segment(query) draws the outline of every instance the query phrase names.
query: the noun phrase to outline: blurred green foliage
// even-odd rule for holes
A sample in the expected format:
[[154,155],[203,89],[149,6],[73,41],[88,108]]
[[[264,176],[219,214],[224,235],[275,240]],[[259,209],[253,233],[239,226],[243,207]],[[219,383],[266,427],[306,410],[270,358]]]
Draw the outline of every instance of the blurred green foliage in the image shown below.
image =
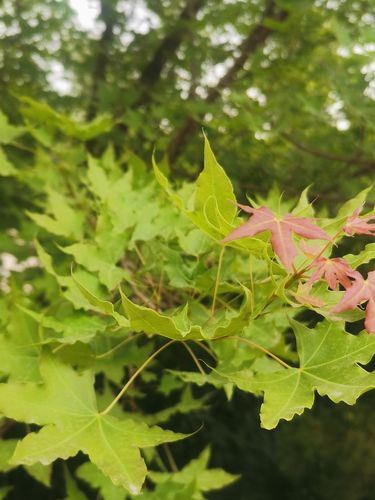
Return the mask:
[[[330,212],[372,182],[375,169],[374,150],[374,31],[373,2],[364,0],[237,0],[96,0],[97,17],[90,30],[82,29],[68,0],[3,0],[0,4],[0,135],[1,139],[0,160],[0,251],[15,255],[21,261],[34,254],[35,223],[45,228],[38,235],[59,266],[42,279],[31,267],[21,277],[13,273],[13,300],[27,307],[21,280],[33,280],[33,300],[43,309],[57,293],[56,275],[68,298],[74,287],[65,272],[70,255],[95,273],[100,269],[98,292],[110,289],[126,278],[126,271],[115,266],[119,248],[130,241],[125,214],[115,214],[119,204],[126,196],[133,197],[129,206],[142,230],[131,241],[152,241],[156,233],[167,235],[176,222],[175,214],[163,220],[151,216],[165,209],[146,187],[141,202],[119,184],[115,166],[132,166],[132,184],[139,187],[151,173],[151,157],[155,147],[162,170],[179,183],[196,176],[202,167],[201,129],[205,131],[233,183],[239,197],[264,195],[275,185],[293,199],[309,184],[321,213]],[[229,406],[222,395],[213,400],[206,426],[213,432],[176,445],[175,459],[180,467],[197,457],[209,441],[212,446],[212,465],[243,475],[241,480],[221,493],[211,493],[211,499],[262,499],[266,498],[370,500],[375,483],[370,418],[373,401],[369,395],[354,408],[320,402],[313,412],[271,431],[259,430],[257,402],[237,393]],[[3,475],[0,496],[7,494],[7,484],[17,484],[7,498],[24,498],[25,487],[36,498],[62,498],[66,493],[60,482],[67,477],[68,498],[80,498],[68,472],[58,465],[52,480],[53,496],[18,469]],[[167,257],[166,278],[175,287],[191,286],[192,263],[180,261],[178,254],[160,243],[145,257],[150,267],[162,250]],[[98,205],[111,193],[107,214],[102,213],[92,243],[71,244],[94,233],[80,214],[88,210],[94,196]],[[179,244],[192,258],[205,251],[206,240],[193,232],[179,237]],[[186,433],[199,426],[203,417],[198,415],[175,415],[170,422]],[[24,369],[24,377],[37,376],[34,348],[26,348],[25,355],[31,364],[10,369]],[[18,317],[33,340],[37,334],[33,321],[25,314]],[[95,335],[99,325],[82,323],[78,335]],[[117,382],[123,371],[119,359],[107,370]],[[30,468],[29,473],[43,485],[49,482],[40,470]],[[162,410],[156,396],[145,410]],[[27,339],[21,336],[12,348],[24,348]],[[88,355],[84,347],[75,354],[80,362]],[[19,437],[24,429],[15,427],[9,437]],[[110,185],[101,175],[102,168],[113,178]],[[359,252],[348,239],[346,252]],[[184,201],[190,196],[183,187],[178,193]],[[88,179],[86,175],[86,151],[90,152]],[[10,327],[13,332],[25,328],[16,322]],[[193,497],[189,484],[182,499]],[[140,363],[149,354],[147,350],[138,353]],[[72,313],[65,303],[60,317]],[[91,475],[82,465],[78,477]],[[173,364],[174,356],[165,354],[167,362]],[[48,231],[58,238],[58,249]],[[117,235],[108,228],[116,223]],[[80,188],[91,185],[91,194]],[[78,456],[74,468],[83,460]]]
[[326,204],[331,205],[367,186],[375,165],[373,160],[374,124],[373,14],[371,1],[335,0],[298,1],[280,0],[250,0],[218,2],[214,0],[96,0],[97,18],[86,31],[78,24],[76,14],[68,1],[4,0],[0,6],[1,36],[0,88],[3,109],[16,119],[19,107],[17,96],[28,96],[43,100],[72,117],[91,119],[104,114],[114,118],[114,126],[105,138],[89,143],[93,151],[101,152],[110,139],[118,152],[128,147],[148,162],[153,148],[157,148],[158,155],[168,154],[175,175],[183,177],[200,170],[200,128],[204,128],[231,177],[236,179],[238,192],[265,193],[276,181],[287,194],[297,195],[308,183]]

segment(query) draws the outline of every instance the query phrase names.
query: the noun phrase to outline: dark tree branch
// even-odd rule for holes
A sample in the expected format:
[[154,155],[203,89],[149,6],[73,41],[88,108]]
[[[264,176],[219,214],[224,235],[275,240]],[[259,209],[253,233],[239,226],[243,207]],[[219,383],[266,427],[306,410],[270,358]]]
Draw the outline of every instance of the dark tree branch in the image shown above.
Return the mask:
[[97,95],[101,83],[105,82],[106,78],[107,69],[109,62],[109,54],[114,35],[113,31],[117,14],[116,11],[117,0],[101,0],[101,6],[100,19],[104,22],[105,28],[101,37],[98,43],[98,51],[94,66],[92,77],[92,85],[90,95],[89,103],[86,116],[89,121],[95,117],[97,110]]
[[[301,142],[290,135],[286,133],[279,134],[285,139],[296,147],[296,148],[313,156],[322,158],[347,164],[354,164],[361,165],[365,168],[362,169],[358,175],[363,175],[365,173],[370,173],[373,168],[375,168],[375,160],[365,159],[361,158],[357,155],[352,157],[348,157],[340,155],[332,154],[328,152],[319,150],[309,146]],[[353,174],[357,177],[357,174],[355,173]]]
[[[206,0],[186,0],[185,6],[176,21],[173,30],[168,33],[157,48],[152,58],[143,69],[140,76],[139,81],[141,88],[141,92],[139,97],[133,105],[134,109],[143,106],[147,106],[151,101],[153,89],[161,79],[162,73],[169,61],[173,58],[184,39],[189,32],[189,22],[195,19],[198,12],[203,6]],[[129,127],[125,124],[119,124],[118,127],[124,135],[127,131]]]
[[[221,94],[222,90],[231,86],[236,79],[239,73],[248,59],[266,40],[273,30],[262,23],[267,17],[277,21],[283,21],[287,16],[287,11],[277,9],[274,0],[269,0],[263,13],[260,23],[255,26],[248,36],[242,43],[239,50],[240,52],[227,72],[220,80],[217,85],[209,90],[204,102],[211,103],[215,101]],[[183,150],[190,136],[198,130],[199,124],[194,118],[189,117],[176,132],[168,147],[167,154],[171,165],[173,165]]]
[[229,69],[225,75],[221,78],[216,87],[210,89],[206,99],[207,102],[212,102],[218,98],[222,90],[231,86],[236,79],[238,74],[242,69],[251,54],[252,54],[257,50],[259,46],[263,44],[272,32],[272,30],[261,23],[267,18],[271,18],[278,21],[285,19],[287,15],[286,11],[275,11],[275,5],[273,0],[272,0],[267,3],[261,21],[241,44],[239,56],[235,59],[233,64]]
[[168,62],[174,55],[180,46],[189,29],[188,23],[196,18],[198,12],[203,6],[206,0],[186,0],[186,4],[179,17],[176,24],[178,26],[165,36],[156,50],[152,58],[144,68],[141,74],[140,82],[148,94],[149,90],[160,80],[162,72]]

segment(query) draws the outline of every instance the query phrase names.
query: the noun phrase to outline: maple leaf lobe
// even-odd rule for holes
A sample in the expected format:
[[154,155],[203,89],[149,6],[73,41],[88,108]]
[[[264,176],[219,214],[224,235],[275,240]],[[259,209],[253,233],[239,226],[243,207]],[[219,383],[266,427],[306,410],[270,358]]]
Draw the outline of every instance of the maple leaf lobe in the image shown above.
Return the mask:
[[332,312],[337,313],[352,309],[354,309],[363,302],[368,301],[365,318],[365,328],[370,333],[375,333],[375,271],[368,272],[367,281],[358,273],[353,284],[347,289],[342,299],[332,310]]
[[288,272],[293,272],[293,260],[297,254],[297,250],[293,242],[292,233],[298,234],[304,238],[330,240],[329,235],[323,230],[314,224],[309,218],[297,217],[291,214],[287,214],[282,217],[277,217],[271,210],[266,207],[254,208],[244,205],[237,204],[241,209],[253,216],[247,221],[234,230],[222,240],[224,243],[238,239],[255,236],[257,234],[268,230],[272,233],[271,240],[271,244],[276,254]]
[[354,279],[361,275],[351,267],[343,258],[335,258],[329,259],[322,257],[318,257],[308,266],[312,269],[315,269],[313,273],[310,277],[307,283],[311,285],[322,278],[326,280],[330,289],[334,291],[339,283],[346,289],[352,285],[350,278]]
[[371,220],[375,221],[375,214],[369,215],[364,217],[360,217],[359,214],[362,210],[362,206],[354,211],[352,215],[348,217],[345,225],[343,231],[350,236],[356,234],[360,234],[371,235],[375,236],[375,223],[370,223]]

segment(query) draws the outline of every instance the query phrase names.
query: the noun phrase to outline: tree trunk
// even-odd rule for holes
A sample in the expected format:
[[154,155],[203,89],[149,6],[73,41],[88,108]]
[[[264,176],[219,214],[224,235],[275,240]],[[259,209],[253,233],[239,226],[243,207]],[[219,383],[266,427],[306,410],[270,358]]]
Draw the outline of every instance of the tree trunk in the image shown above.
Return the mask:
[[105,28],[101,37],[98,43],[98,47],[97,56],[95,60],[92,76],[92,85],[90,95],[89,103],[86,115],[87,119],[90,120],[94,118],[97,112],[98,106],[97,98],[100,86],[106,79],[107,68],[109,63],[109,54],[113,40],[114,35],[113,30],[117,14],[116,11],[117,0],[101,0],[101,6],[100,19],[104,22]]
[[152,88],[160,81],[163,70],[169,61],[173,58],[189,30],[189,22],[195,19],[198,12],[204,5],[205,0],[186,0],[186,4],[177,21],[175,29],[165,36],[156,50],[152,58],[143,70],[139,81],[143,89],[142,95],[136,105],[145,104],[150,101]]

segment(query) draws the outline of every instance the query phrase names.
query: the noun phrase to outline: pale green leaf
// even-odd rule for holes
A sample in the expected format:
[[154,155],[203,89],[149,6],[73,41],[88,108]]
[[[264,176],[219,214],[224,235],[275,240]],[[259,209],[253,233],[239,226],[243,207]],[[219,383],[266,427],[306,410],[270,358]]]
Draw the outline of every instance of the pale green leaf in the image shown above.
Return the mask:
[[[218,210],[225,220],[230,224],[236,216],[236,200],[231,182],[224,170],[217,161],[212,151],[207,136],[204,139],[204,168],[196,181],[195,204],[194,211],[202,212],[209,198],[213,198],[217,205]],[[210,208],[207,215],[209,220],[214,216]]]
[[87,498],[85,494],[80,490],[75,479],[74,479],[67,466],[64,466],[65,485],[66,491],[66,495],[65,500],[87,500]]
[[79,290],[85,298],[95,310],[99,311],[114,318],[120,326],[124,327],[128,327],[130,324],[127,318],[117,312],[114,307],[112,303],[108,301],[100,299],[85,286],[77,278],[77,273],[72,274],[72,279],[75,284]]
[[12,488],[11,486],[3,486],[5,487],[0,487],[0,500],[6,499],[6,496],[7,498],[9,492],[11,492]]
[[[22,334],[19,339],[13,339],[3,335],[0,336],[0,372],[9,375],[11,380],[35,380],[39,378],[38,358],[39,354],[38,346],[30,342],[23,334],[25,332],[19,332]],[[34,340],[38,345],[38,340]]]
[[360,253],[356,255],[352,254],[345,255],[344,259],[346,260],[351,267],[355,269],[360,266],[369,262],[375,259],[375,243],[368,243],[365,247]]
[[30,218],[40,226],[53,234],[60,235],[58,236],[72,237],[76,239],[80,239],[82,235],[84,215],[80,212],[71,208],[65,197],[50,188],[48,195],[48,205],[51,216],[44,214],[27,212]]
[[360,192],[353,198],[344,203],[340,208],[337,215],[336,219],[340,219],[345,218],[351,215],[354,211],[362,206],[365,202],[368,194],[371,190],[373,186],[370,186]]
[[345,224],[346,219],[353,214],[355,210],[362,207],[366,200],[368,193],[372,190],[372,185],[360,192],[353,198],[344,203],[340,208],[337,215],[334,219],[328,219],[321,225],[328,233],[333,235],[336,231],[340,230]]
[[153,154],[152,161],[154,173],[156,180],[176,206],[184,211],[184,203],[181,197],[176,194],[170,186],[168,178],[166,177],[158,166],[155,159]]
[[198,399],[194,398],[191,391],[190,386],[186,386],[181,396],[181,400],[176,404],[165,409],[149,415],[144,415],[143,420],[149,425],[159,424],[167,422],[171,417],[177,414],[189,414],[193,412],[193,411],[202,410],[206,408],[207,397],[203,397]]
[[86,123],[79,122],[54,111],[46,102],[39,102],[27,96],[21,96],[17,98],[22,102],[22,114],[26,117],[33,123],[43,124],[45,126],[54,130],[59,130],[68,136],[84,141],[87,141],[99,135],[109,131],[113,126],[113,119],[106,115],[98,116],[90,122]]
[[76,263],[81,265],[91,272],[97,272],[101,283],[103,283],[110,291],[114,288],[124,279],[129,278],[129,274],[124,270],[118,267],[113,263],[108,261],[107,257],[104,252],[95,245],[91,243],[78,243],[64,247],[58,247],[65,253],[71,255],[74,257]]
[[52,257],[50,256],[39,242],[38,240],[34,240],[34,244],[37,252],[38,257],[46,271],[50,274],[56,276],[55,270],[54,270]]
[[104,500],[124,500],[124,491],[121,487],[116,486],[104,475],[101,472],[95,465],[89,462],[86,462],[77,469],[76,473],[78,477],[88,483],[91,487],[100,491],[100,493]]
[[204,374],[199,372],[182,371],[178,370],[169,370],[167,371],[185,382],[194,384],[201,387],[207,384],[211,385],[219,389],[223,388],[226,385],[228,385],[228,379],[224,376],[220,375],[217,371],[213,371]]
[[15,307],[10,306],[8,310],[9,314],[9,318],[7,321],[7,329],[6,333],[0,335],[0,371],[9,376],[9,380],[26,381],[35,381],[40,379],[39,370],[40,338],[37,327],[34,321]]
[[10,464],[9,461],[13,454],[17,443],[17,439],[2,439],[0,446],[0,472],[6,472],[14,468],[14,465]]
[[4,144],[8,144],[21,135],[25,132],[25,127],[14,126],[10,124],[7,117],[4,113],[0,111],[0,143]]
[[207,492],[222,488],[232,483],[237,480],[239,476],[230,474],[221,469],[207,469],[210,456],[210,452],[209,448],[205,448],[197,459],[193,460],[189,463],[180,471],[176,472],[172,475],[168,473],[158,472],[150,472],[149,476],[152,481],[158,484],[162,483],[171,478],[174,482],[187,485],[196,480],[196,487],[199,492]]
[[291,213],[296,216],[299,217],[314,217],[314,210],[312,205],[313,204],[309,202],[308,196],[308,192],[311,186],[309,186],[305,188],[301,194],[299,199],[296,205],[293,209]]
[[3,177],[11,176],[19,174],[17,170],[14,166],[8,159],[2,148],[0,146],[0,176],[5,176]]
[[122,306],[133,330],[139,332],[144,332],[151,335],[154,334],[160,335],[175,340],[202,339],[202,333],[200,327],[196,326],[191,326],[187,329],[179,329],[178,326],[179,320],[176,321],[173,315],[169,316],[160,313],[150,308],[133,303],[121,290]]
[[19,442],[10,463],[31,465],[39,462],[46,465],[59,458],[66,459],[77,454],[80,450],[87,454],[92,462],[115,484],[127,489],[134,494],[140,491],[146,472],[146,468],[138,448],[150,447],[169,441],[181,439],[181,435],[127,419],[123,420],[98,412],[95,398],[93,373],[89,371],[79,374],[70,367],[47,357],[42,359],[41,370],[45,384],[20,384],[14,383],[0,384],[0,411],[9,418],[28,423],[35,423],[44,427],[37,432],[32,432]]
[[206,339],[210,339],[233,335],[239,335],[245,326],[249,323],[252,311],[252,307],[251,292],[243,285],[242,290],[244,293],[244,299],[240,308],[237,312],[236,310],[227,311],[227,309],[222,317],[221,315],[217,318],[213,317],[204,327],[203,335]]
[[[251,294],[244,286],[243,289],[245,297],[239,311],[234,310],[215,315],[204,326],[196,325],[192,325],[187,319],[187,309],[185,308],[181,311],[170,315],[162,314],[150,308],[139,305],[133,302],[121,291],[122,304],[126,315],[130,322],[131,328],[138,332],[144,332],[151,335],[155,334],[167,337],[174,340],[205,339],[217,338],[238,333],[248,324],[251,312]],[[185,320],[182,319],[181,314],[185,314]]]
[[62,335],[56,336],[51,339],[52,340],[68,344],[79,341],[84,342],[88,342],[99,332],[106,326],[100,318],[83,313],[77,312],[73,315],[58,319],[52,316],[47,316],[23,307],[19,306],[21,310],[30,316],[43,328],[51,329]]
[[193,229],[186,234],[181,231],[178,232],[179,243],[183,251],[188,254],[198,256],[207,252],[211,247],[211,242],[206,236],[203,232],[198,229]]
[[57,273],[54,268],[52,258],[45,250],[38,241],[35,241],[35,245],[39,259],[47,272],[55,277],[58,283],[64,290],[63,295],[77,308],[92,309],[111,316],[117,321],[120,326],[128,326],[128,321],[121,315],[116,312],[112,304],[102,299],[103,292],[103,288],[96,277],[82,269],[78,269],[72,276],[62,276]]
[[87,175],[90,187],[94,194],[95,194],[102,200],[100,201],[105,201],[110,191],[109,189],[110,187],[109,181],[106,174],[104,170],[100,165],[99,160],[89,155],[88,158],[88,171]]
[[357,336],[346,333],[341,323],[329,323],[325,321],[320,323],[312,330],[293,320],[293,326],[296,337],[300,364],[298,368],[283,368],[267,373],[258,372],[254,377],[239,374],[227,375],[229,380],[237,385],[240,389],[252,392],[264,392],[264,401],[261,411],[261,418],[262,426],[268,429],[275,428],[281,419],[290,420],[297,414],[301,414],[305,408],[312,408],[315,390],[322,396],[328,396],[335,404],[341,401],[353,405],[361,394],[375,387],[375,373],[370,373],[357,364],[367,364],[375,353],[375,336],[363,332]]
[[32,465],[24,466],[28,474],[32,476],[35,480],[41,483],[48,488],[51,487],[51,483],[52,465],[43,465],[40,463],[36,463]]

